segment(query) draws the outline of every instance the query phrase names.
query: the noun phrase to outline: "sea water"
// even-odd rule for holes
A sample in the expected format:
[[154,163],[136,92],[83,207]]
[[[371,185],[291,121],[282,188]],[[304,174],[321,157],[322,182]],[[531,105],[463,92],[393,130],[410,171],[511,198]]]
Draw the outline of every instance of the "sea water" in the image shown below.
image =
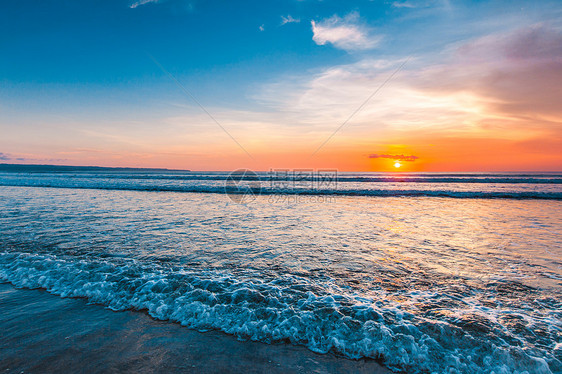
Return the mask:
[[370,357],[395,370],[417,373],[433,372],[494,373],[562,373],[562,174],[411,174],[339,173],[336,183],[317,185],[262,173],[247,178],[254,188],[251,196],[229,184],[229,173],[159,172],[0,173],[0,281],[27,288],[43,288],[61,297],[82,297],[115,310],[145,310],[154,318],[173,321],[198,331],[220,330],[244,340],[303,345],[316,352],[332,352],[348,358]]

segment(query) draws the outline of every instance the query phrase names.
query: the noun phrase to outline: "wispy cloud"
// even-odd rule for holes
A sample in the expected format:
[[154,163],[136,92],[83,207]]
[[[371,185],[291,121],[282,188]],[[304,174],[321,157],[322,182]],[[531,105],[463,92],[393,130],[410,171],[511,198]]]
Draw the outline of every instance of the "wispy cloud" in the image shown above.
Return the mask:
[[162,1],[160,0],[138,0],[130,5],[129,7],[132,9],[136,8],[143,5],[151,3],[158,3]]
[[392,3],[392,7],[399,8],[416,8],[417,6],[417,5],[410,1],[396,1]]
[[311,21],[313,36],[313,40],[319,45],[331,44],[338,48],[350,51],[355,50],[365,50],[375,48],[380,42],[381,36],[372,34],[368,28],[359,23],[359,13],[353,12],[342,18],[336,15],[321,21]]
[[418,8],[437,7],[450,8],[450,4],[449,0],[401,0],[399,1],[394,1],[391,6],[395,8],[409,8],[411,9]]
[[489,35],[464,44],[455,50],[448,64],[429,68],[412,83],[427,91],[444,95],[452,92],[471,91],[488,101],[488,110],[496,113],[496,118],[511,119],[520,123],[531,121],[556,121],[560,125],[559,119],[562,114],[562,110],[559,104],[562,99],[559,83],[562,78],[562,33],[558,30],[541,25],[533,25],[508,33]]
[[[427,64],[427,55],[414,56],[408,66],[391,81],[378,96],[358,113],[342,133],[335,137],[331,150],[354,141],[369,148],[370,139],[386,139],[387,143],[380,143],[380,147],[411,139],[424,138],[425,148],[434,143],[451,150],[451,157],[456,157],[454,148],[450,145],[475,139],[488,139],[491,144],[515,144],[526,139],[541,139],[536,144],[561,140],[562,110],[559,104],[562,98],[558,83],[562,77],[562,34],[556,29],[538,25],[521,28],[516,32],[495,34],[447,47],[439,60]],[[345,120],[400,63],[400,59],[384,60],[365,57],[351,64],[335,66],[320,70],[306,76],[283,77],[281,81],[265,86],[256,98],[262,103],[284,114],[287,122],[307,131],[300,138],[323,138]],[[391,148],[383,154],[400,155],[402,151],[397,152]],[[319,140],[310,147],[317,147]],[[448,139],[459,139],[449,143]],[[423,153],[424,161],[428,159]]]
[[288,15],[285,17],[286,16],[281,16],[281,26],[282,26],[289,23],[300,23],[300,19],[296,19],[291,16],[292,15]]
[[14,157],[10,154],[0,152],[0,161],[26,161],[27,159],[23,157]]
[[420,157],[412,155],[407,155],[399,154],[401,155],[383,154],[371,154],[370,153],[369,158],[379,158],[392,159],[397,161],[412,162],[413,162]]

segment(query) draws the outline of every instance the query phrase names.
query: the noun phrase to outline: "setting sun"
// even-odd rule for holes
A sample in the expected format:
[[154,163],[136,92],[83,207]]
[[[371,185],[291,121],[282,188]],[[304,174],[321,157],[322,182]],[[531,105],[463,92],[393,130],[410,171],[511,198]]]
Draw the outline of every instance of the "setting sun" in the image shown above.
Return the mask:
[[394,164],[395,169],[396,168],[400,168],[401,166],[400,162],[396,161]]

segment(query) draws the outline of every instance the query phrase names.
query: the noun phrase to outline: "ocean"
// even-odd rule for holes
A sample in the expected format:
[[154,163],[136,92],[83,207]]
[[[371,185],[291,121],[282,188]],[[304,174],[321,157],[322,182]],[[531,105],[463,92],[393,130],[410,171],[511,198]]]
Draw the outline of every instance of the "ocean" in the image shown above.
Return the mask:
[[144,311],[157,320],[169,321],[202,332],[217,331],[260,344],[289,344],[351,360],[369,358],[394,371],[412,373],[562,373],[562,173],[338,173],[334,171],[215,172],[75,170],[39,172],[0,172],[0,281],[19,288],[42,289],[64,298],[81,298],[114,311]]

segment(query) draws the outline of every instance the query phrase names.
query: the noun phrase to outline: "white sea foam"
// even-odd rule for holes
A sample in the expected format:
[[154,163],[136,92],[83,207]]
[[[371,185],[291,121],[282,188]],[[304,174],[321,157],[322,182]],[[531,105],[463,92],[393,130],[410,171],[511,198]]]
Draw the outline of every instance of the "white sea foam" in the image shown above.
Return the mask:
[[546,351],[506,344],[497,344],[465,331],[444,321],[422,318],[402,309],[398,303],[359,297],[336,286],[313,284],[307,279],[289,275],[269,281],[250,276],[236,276],[222,272],[203,272],[177,266],[170,267],[128,259],[115,258],[106,260],[14,252],[2,252],[0,256],[0,280],[10,282],[18,287],[43,288],[54,294],[66,297],[86,297],[90,302],[103,304],[114,310],[134,309],[147,311],[154,318],[174,321],[198,330],[218,329],[243,339],[267,342],[288,341],[306,346],[314,351],[322,353],[332,350],[351,358],[368,357],[381,359],[390,368],[412,372],[513,373],[552,373],[549,365],[560,368],[560,362]]

